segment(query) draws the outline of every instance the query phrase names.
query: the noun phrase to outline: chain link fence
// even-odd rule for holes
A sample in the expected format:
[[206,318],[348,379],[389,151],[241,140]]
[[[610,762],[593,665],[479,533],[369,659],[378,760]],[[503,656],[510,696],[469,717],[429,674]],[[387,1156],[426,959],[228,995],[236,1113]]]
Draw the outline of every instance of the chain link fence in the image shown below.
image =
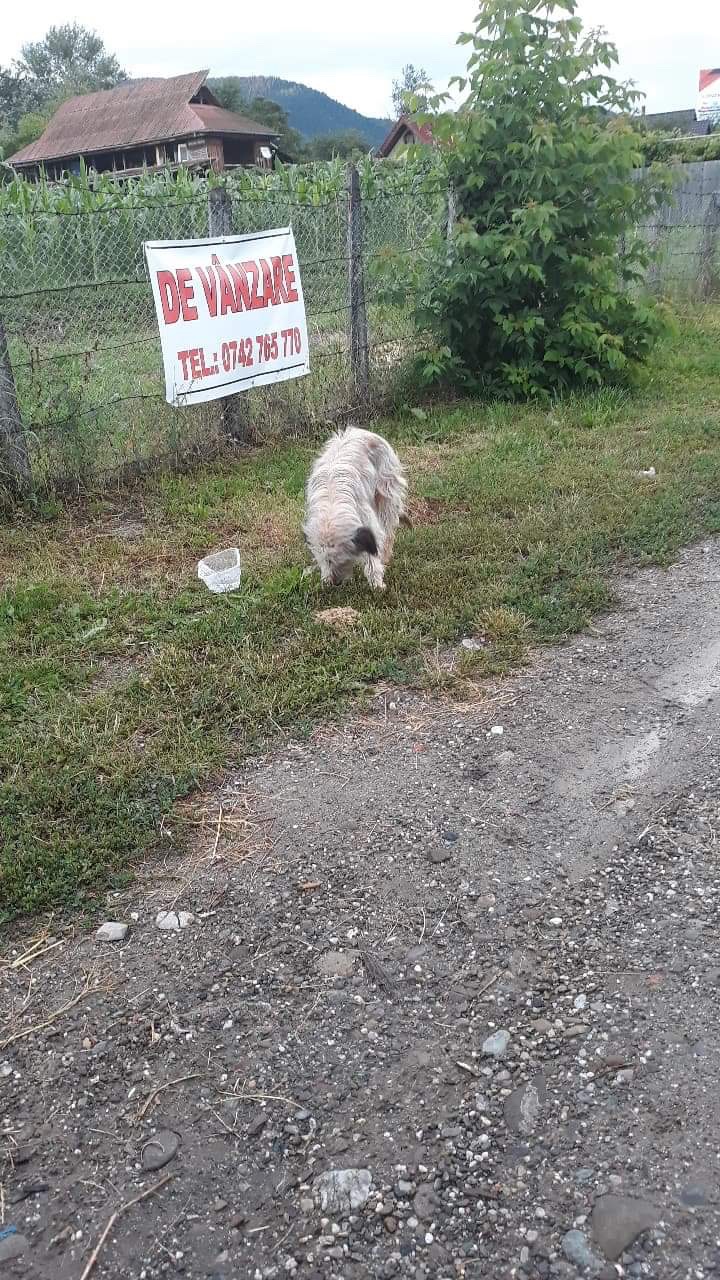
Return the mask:
[[[175,409],[165,403],[160,342],[143,252],[144,241],[201,238],[215,233],[208,192],[194,192],[182,198],[76,212],[0,212],[0,436],[5,438],[6,471],[45,487],[79,486],[161,462],[173,465],[213,453],[224,444],[227,424],[218,403]],[[415,355],[423,339],[412,326],[412,297],[402,305],[388,303],[381,268],[407,254],[420,262],[448,221],[448,192],[438,177],[408,176],[361,198],[351,173],[347,189],[304,200],[281,190],[247,191],[230,186],[225,193],[226,228],[237,234],[293,225],[307,309],[311,372],[309,377],[243,393],[242,420],[258,438],[307,432],[316,425],[363,417],[395,393],[405,363]],[[720,297],[720,160],[682,166],[673,200],[633,233],[647,239],[656,253],[645,283],[655,293],[690,301]]]
[[[720,160],[684,164],[678,167],[672,201],[656,210],[655,215],[636,229],[653,251],[652,261],[645,280],[645,287],[656,293],[681,301],[710,301],[720,297]],[[647,171],[639,170],[637,175],[640,180]]]
[[[143,251],[144,241],[200,238],[215,234],[212,197],[204,192],[175,201],[79,212],[0,213],[0,321],[6,334],[9,364],[0,362],[0,416],[7,411],[8,382],[12,381],[35,484],[48,487],[87,484],[160,461],[173,464],[215,452],[224,443],[224,418],[218,403],[173,409],[165,400],[160,341]],[[446,188],[408,176],[407,184],[353,204],[347,189],[315,203],[301,202],[282,192],[224,192],[226,231],[237,234],[293,225],[307,312],[311,373],[305,378],[243,393],[243,417],[254,437],[304,433],[316,424],[363,416],[391,395],[403,365],[417,350],[408,306],[385,305],[373,266],[388,253],[422,254],[448,217]],[[359,381],[353,363],[353,336],[360,322],[364,328],[368,371]],[[352,264],[351,229],[356,259]]]

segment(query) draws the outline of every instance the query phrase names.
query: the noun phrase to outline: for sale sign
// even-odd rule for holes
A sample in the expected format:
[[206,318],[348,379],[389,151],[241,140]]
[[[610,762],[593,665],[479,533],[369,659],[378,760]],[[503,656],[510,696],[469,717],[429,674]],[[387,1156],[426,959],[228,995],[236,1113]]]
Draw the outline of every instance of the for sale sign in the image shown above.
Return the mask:
[[698,120],[708,120],[715,124],[720,124],[720,68],[700,70],[699,81],[699,93],[696,113]]
[[192,405],[309,373],[307,328],[300,274],[292,228],[243,235],[185,241],[147,242],[144,247],[154,298],[162,346],[167,400],[174,405]]

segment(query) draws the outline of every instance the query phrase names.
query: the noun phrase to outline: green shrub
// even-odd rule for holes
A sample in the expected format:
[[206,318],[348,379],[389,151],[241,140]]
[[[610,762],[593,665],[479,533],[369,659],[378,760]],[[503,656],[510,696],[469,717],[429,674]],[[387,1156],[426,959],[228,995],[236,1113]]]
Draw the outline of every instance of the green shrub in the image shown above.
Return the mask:
[[[628,286],[643,275],[648,259],[648,246],[632,231],[666,197],[668,182],[660,171],[642,183],[632,173],[641,162],[636,134],[624,120],[611,117],[629,110],[636,95],[610,75],[617,53],[597,32],[583,33],[574,0],[483,0],[472,32],[459,38],[471,47],[467,78],[456,82],[464,101],[459,112],[441,111],[428,118],[456,196],[458,223],[448,244],[438,243],[432,259],[415,263],[397,287],[415,292],[418,325],[433,335],[434,349],[421,363],[426,381],[448,380],[496,395],[544,398],[570,388],[625,381],[650,352],[662,328],[661,312]],[[400,263],[383,263],[398,276]]]

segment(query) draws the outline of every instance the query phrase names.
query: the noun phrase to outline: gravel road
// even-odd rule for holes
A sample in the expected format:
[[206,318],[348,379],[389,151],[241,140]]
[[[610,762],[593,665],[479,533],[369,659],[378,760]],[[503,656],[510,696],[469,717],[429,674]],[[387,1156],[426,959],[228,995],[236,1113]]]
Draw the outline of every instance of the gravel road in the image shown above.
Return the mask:
[[39,925],[5,935],[0,972],[0,1276],[85,1280],[157,1277],[434,1277],[708,1277],[720,1274],[718,943],[717,829],[720,822],[720,543],[687,551],[669,571],[648,570],[618,582],[619,607],[583,636],[538,654],[524,671],[460,706],[385,689],[368,714],[252,761],[183,815],[199,822],[193,859],[154,861],[128,891],[108,897],[106,921],[129,926],[121,941],[102,941],[79,925],[51,934]]

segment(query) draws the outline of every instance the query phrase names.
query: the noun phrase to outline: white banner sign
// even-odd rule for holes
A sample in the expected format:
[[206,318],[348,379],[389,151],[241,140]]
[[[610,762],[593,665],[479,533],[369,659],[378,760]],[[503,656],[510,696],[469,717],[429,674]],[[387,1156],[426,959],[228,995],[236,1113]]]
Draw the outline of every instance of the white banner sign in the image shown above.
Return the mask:
[[699,93],[696,113],[698,120],[708,120],[714,124],[720,123],[720,68],[700,70],[699,83]]
[[309,373],[309,357],[305,309],[293,231],[289,228],[245,235],[183,241],[147,242],[144,246],[160,332],[168,403],[188,406]]

